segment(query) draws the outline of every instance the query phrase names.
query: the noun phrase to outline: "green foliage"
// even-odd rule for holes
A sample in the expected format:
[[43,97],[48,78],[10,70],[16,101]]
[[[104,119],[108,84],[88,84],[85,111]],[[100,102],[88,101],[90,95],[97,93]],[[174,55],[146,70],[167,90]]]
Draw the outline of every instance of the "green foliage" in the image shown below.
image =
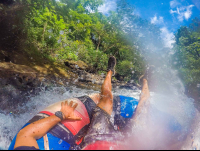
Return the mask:
[[184,82],[186,86],[194,85],[195,87],[200,81],[199,82],[200,72],[200,25],[200,20],[197,19],[197,18],[193,20],[193,21],[189,27],[181,27],[178,31],[175,36],[176,40],[176,43],[174,49],[175,53],[173,56],[173,61],[172,63],[174,67],[175,68],[179,71],[180,75]]
[[86,8],[84,7],[89,7],[91,10],[96,11],[97,11],[98,7],[103,4],[103,0],[94,0],[96,1],[92,0],[78,0],[83,7]]
[[124,61],[120,62],[119,62],[117,66],[117,72],[124,77],[128,77],[129,81],[130,80],[133,70],[134,72],[134,67],[133,63],[127,60]]
[[107,67],[108,59],[107,55],[100,51],[97,51],[91,48],[87,49],[83,49],[85,48],[83,46],[81,50],[80,48],[78,52],[79,59],[94,67],[96,71],[100,70],[101,71],[106,71]]
[[[38,50],[41,55],[52,59],[57,62],[62,63],[66,60],[76,60],[74,61],[82,60],[94,69],[96,73],[102,73],[106,71],[107,67],[108,57],[113,54],[117,59],[118,63],[117,68],[117,72],[127,80],[133,79],[136,80],[141,75],[144,68],[144,60],[140,54],[142,50],[146,50],[144,40],[153,43],[160,43],[159,38],[160,30],[149,22],[133,14],[134,8],[128,4],[126,0],[117,0],[118,7],[116,12],[111,12],[108,17],[97,11],[98,7],[103,4],[104,0],[59,0],[61,1],[53,0],[16,0],[17,3],[22,6],[23,13],[19,14],[23,17],[23,24],[24,32],[27,34],[25,40],[30,46],[34,45]],[[198,43],[190,46],[193,48],[198,49]],[[145,37],[141,37],[139,33],[143,33],[147,33]],[[182,42],[185,43],[189,40],[183,38]]]

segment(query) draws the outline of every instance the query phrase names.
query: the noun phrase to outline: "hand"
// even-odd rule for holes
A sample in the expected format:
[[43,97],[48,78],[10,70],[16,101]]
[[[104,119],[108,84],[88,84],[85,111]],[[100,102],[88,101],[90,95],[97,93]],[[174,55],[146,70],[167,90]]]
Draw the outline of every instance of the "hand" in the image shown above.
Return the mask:
[[67,101],[66,101],[64,102],[62,102],[61,105],[61,110],[60,110],[64,115],[65,116],[64,119],[67,120],[65,119],[70,120],[82,120],[82,118],[74,116],[74,112],[75,108],[79,105],[78,104],[77,102],[73,107],[73,103],[74,104],[72,100],[69,104],[69,106]]

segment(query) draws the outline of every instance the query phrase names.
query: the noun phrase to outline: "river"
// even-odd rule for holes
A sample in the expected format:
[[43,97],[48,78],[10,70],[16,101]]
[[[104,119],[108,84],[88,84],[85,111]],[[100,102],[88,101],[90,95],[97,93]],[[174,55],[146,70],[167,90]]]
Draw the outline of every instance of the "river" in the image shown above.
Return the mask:
[[[139,116],[139,120],[137,123],[133,123],[132,130],[130,133],[130,138],[126,141],[130,149],[171,149],[170,147],[176,144],[180,144],[178,149],[198,149],[199,138],[200,131],[198,128],[199,123],[197,117],[199,114],[194,105],[192,100],[181,94],[177,94],[176,96],[167,96],[163,94],[158,94],[151,92],[151,99],[149,99],[149,105],[145,106],[142,112]],[[94,93],[98,93],[98,91],[91,90],[78,88],[73,86],[67,87],[53,87],[49,89],[41,86],[40,91],[37,95],[30,95],[26,96],[29,101],[15,106],[15,108],[10,107],[9,113],[3,112],[1,107],[0,118],[0,149],[8,149],[11,141],[21,127],[30,119],[37,113],[46,107],[58,101],[70,98],[77,97]],[[140,90],[113,89],[113,95],[121,95],[133,97],[139,99]]]

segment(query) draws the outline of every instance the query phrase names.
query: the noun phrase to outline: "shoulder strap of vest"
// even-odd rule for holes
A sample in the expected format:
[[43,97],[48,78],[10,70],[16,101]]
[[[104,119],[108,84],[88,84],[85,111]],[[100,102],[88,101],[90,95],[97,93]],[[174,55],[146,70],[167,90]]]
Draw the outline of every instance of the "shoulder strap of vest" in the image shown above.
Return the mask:
[[44,141],[44,148],[45,150],[49,150],[49,143],[48,138],[46,133],[43,137]]

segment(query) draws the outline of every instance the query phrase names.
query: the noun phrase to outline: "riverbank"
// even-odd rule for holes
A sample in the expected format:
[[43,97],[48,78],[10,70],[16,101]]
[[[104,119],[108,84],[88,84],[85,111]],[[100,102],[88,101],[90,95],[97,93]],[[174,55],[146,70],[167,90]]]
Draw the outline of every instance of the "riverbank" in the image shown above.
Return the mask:
[[[57,86],[63,86],[74,85],[84,87],[86,88],[99,89],[103,83],[105,75],[98,75],[93,73],[89,73],[83,66],[84,62],[79,61],[71,63],[56,63],[56,62],[44,57],[39,53],[28,53],[24,51],[18,52],[14,51],[10,52],[11,53],[0,50],[0,76],[2,85],[7,85],[11,84],[19,88],[28,88],[37,87],[43,85],[49,86],[53,84]],[[125,87],[135,89],[135,87],[139,87],[139,85],[132,83],[126,83],[122,81],[119,81],[113,78],[113,87]]]
[[[9,106],[13,106],[18,105],[22,102],[28,101],[26,97],[27,96],[32,94],[35,95],[40,92],[40,88],[44,87],[47,89],[51,87],[65,87],[74,86],[78,88],[89,89],[97,91],[101,91],[101,86],[104,80],[105,75],[98,75],[87,72],[78,64],[68,64],[67,67],[65,63],[61,64],[56,63],[50,59],[42,57],[39,53],[31,53],[31,54],[22,51],[20,52],[13,51],[12,53],[1,51],[0,52],[0,91],[1,109],[4,110]],[[121,88],[136,89],[139,87],[133,83],[129,83],[121,82],[116,80],[112,80],[113,88]]]

